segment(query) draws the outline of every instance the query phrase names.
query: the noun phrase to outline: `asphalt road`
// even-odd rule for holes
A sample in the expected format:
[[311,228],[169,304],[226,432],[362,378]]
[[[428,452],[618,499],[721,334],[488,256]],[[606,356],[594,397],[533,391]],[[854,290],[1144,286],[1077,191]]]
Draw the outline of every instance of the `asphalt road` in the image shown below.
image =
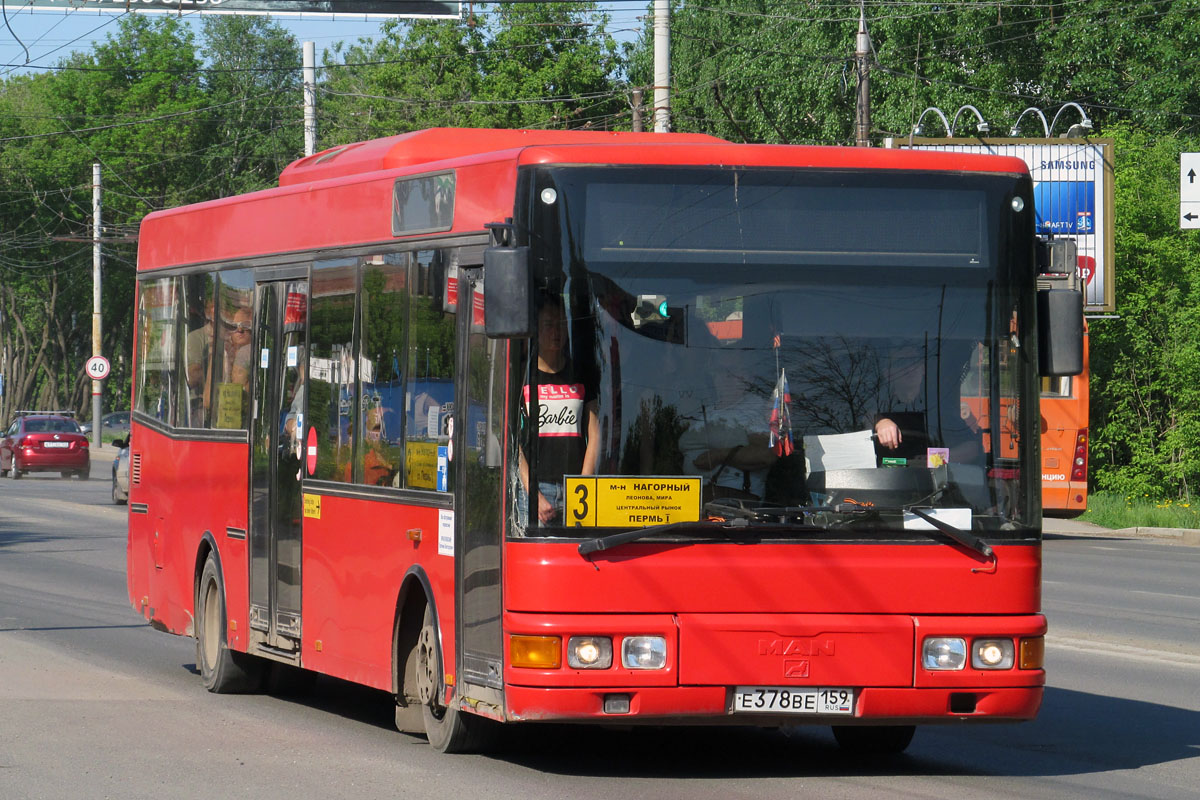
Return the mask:
[[127,604],[124,574],[125,507],[109,503],[108,459],[96,458],[91,482],[36,476],[0,481],[0,798],[282,798],[642,798],[844,798],[908,796],[926,798],[1195,798],[1200,771],[1200,548],[1147,539],[1055,535],[1046,541],[1044,608],[1051,622],[1047,657],[1050,683],[1039,719],[1022,725],[924,727],[904,756],[864,761],[842,756],[825,728],[764,732],[741,729],[657,729],[607,730],[579,727],[536,727],[514,731],[504,752],[491,756],[444,756],[431,751],[423,739],[394,731],[389,696],[326,678],[305,698],[206,694],[195,671],[192,641],[152,631]]

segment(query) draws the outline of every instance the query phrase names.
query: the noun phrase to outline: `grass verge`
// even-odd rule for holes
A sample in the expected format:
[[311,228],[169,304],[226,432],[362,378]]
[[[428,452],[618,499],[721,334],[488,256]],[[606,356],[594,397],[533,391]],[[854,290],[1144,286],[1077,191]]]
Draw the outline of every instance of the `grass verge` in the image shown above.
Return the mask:
[[1087,512],[1079,518],[1084,521],[1115,529],[1138,527],[1186,528],[1200,528],[1200,503],[1188,503],[1170,500],[1156,501],[1147,496],[1137,497],[1096,492],[1089,495]]

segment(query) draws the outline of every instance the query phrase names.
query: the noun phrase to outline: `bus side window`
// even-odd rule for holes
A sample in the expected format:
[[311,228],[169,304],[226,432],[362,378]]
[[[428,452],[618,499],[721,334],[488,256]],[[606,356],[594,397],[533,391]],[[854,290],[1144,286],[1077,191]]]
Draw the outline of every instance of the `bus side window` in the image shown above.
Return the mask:
[[177,343],[179,336],[178,303],[179,283],[178,277],[142,281],[139,287],[138,310],[138,343],[137,408],[145,414],[168,425],[175,425],[175,408],[178,397]]
[[409,324],[406,404],[408,413],[405,447],[406,478],[408,487],[444,491],[453,491],[453,470],[449,469],[449,425],[455,410],[454,373],[456,358],[455,331],[455,312],[447,310],[447,283],[452,250],[427,250],[413,253],[411,309]]
[[361,482],[368,485],[404,487],[404,440],[402,430],[405,393],[402,365],[406,363],[409,301],[409,253],[366,256],[361,267],[360,316],[360,362],[362,366],[361,399],[357,423],[363,432],[357,457]]
[[202,273],[183,277],[184,306],[185,310],[184,324],[183,361],[180,404],[180,427],[201,429],[209,427],[212,409],[215,301],[217,273]]
[[319,479],[346,482],[352,479],[352,457],[353,411],[357,405],[357,381],[353,351],[354,336],[357,259],[333,259],[314,263],[312,272],[308,388],[308,418],[306,425],[315,435],[318,449],[317,462],[313,477]]
[[247,429],[249,425],[250,396],[249,391],[250,375],[255,362],[252,351],[253,333],[253,306],[254,286],[252,273],[248,270],[222,271],[218,299],[215,305],[213,357],[213,406],[212,427],[224,429]]

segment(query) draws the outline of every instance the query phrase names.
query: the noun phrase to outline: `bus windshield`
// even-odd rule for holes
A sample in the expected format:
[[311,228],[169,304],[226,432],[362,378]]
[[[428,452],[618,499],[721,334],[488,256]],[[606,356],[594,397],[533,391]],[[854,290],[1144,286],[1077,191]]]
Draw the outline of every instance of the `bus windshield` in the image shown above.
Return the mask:
[[725,520],[772,529],[914,532],[931,528],[913,507],[964,530],[1026,535],[1038,525],[1034,454],[1024,447],[1036,407],[1036,353],[1031,335],[1033,286],[1024,242],[1013,242],[1012,197],[1029,189],[1015,176],[689,168],[550,167],[533,172],[529,224],[539,328],[521,359],[517,440],[523,472],[513,482],[519,535],[580,535],[578,525],[611,529]]

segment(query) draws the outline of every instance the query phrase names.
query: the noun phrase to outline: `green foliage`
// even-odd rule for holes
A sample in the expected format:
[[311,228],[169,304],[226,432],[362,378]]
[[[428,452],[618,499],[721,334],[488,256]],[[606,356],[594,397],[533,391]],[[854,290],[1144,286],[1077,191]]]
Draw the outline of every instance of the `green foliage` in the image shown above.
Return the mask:
[[1091,326],[1092,404],[1091,468],[1099,489],[1158,500],[1191,498],[1200,482],[1200,245],[1195,232],[1178,230],[1178,172],[1180,152],[1200,150],[1200,139],[1158,135],[1120,126],[1107,132],[1115,137],[1116,210],[1115,267],[1118,319],[1095,320]]
[[[871,95],[873,138],[908,135],[926,107],[939,107],[951,118],[966,103],[977,107],[996,133],[1004,133],[1026,106],[1054,110],[1069,100],[1081,103],[1101,128],[1122,120],[1164,131],[1189,119],[1172,113],[1198,107],[1200,86],[1179,78],[1178,64],[1190,62],[1200,35],[1195,2],[1125,2],[1121,0],[1084,0],[1066,4],[952,2],[926,5],[867,1],[864,9],[872,44]],[[852,144],[857,81],[854,53],[860,5],[848,0],[815,0],[802,4],[780,0],[714,0],[700,4],[675,5],[672,22],[673,119],[675,129],[708,132],[738,141],[832,144]],[[645,35],[631,55],[631,77],[635,85],[651,85],[650,57],[651,37]],[[975,118],[971,115],[960,118],[956,134],[974,134]],[[931,135],[946,135],[932,115],[925,120]]]
[[326,57],[320,104],[322,147],[441,126],[516,128],[571,127],[610,127],[625,108],[625,100],[618,92],[624,63],[618,46],[605,29],[606,17],[595,12],[595,3],[499,4],[467,25],[445,20],[385,22],[381,37],[347,46],[339,42]]
[[90,385],[81,367],[91,353],[92,163],[102,164],[104,240],[103,350],[114,366],[105,386],[104,408],[128,408],[136,231],[142,216],[154,210],[274,184],[281,168],[299,154],[300,124],[283,93],[298,94],[299,50],[289,34],[259,18],[223,17],[206,22],[199,46],[190,28],[173,17],[134,14],[121,18],[115,32],[90,52],[69,55],[58,72],[0,80],[0,352],[5,352],[5,394],[0,400],[0,417],[17,407],[68,408],[90,417]]

